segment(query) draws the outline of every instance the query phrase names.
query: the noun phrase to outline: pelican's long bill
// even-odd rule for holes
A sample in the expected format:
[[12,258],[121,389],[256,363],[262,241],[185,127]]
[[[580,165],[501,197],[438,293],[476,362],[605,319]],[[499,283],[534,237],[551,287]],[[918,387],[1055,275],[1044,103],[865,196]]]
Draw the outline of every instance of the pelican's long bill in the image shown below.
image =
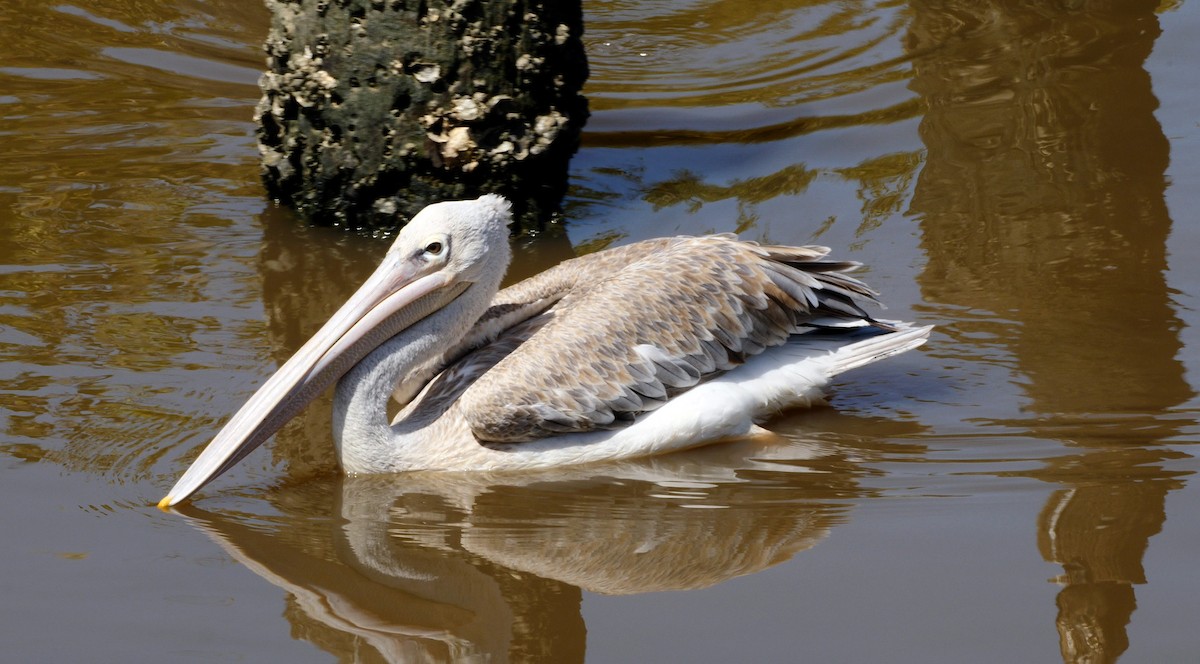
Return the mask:
[[436,310],[461,293],[461,289],[450,287],[451,275],[436,271],[417,257],[390,251],[380,266],[363,285],[301,349],[284,364],[242,407],[216,436],[157,506],[164,509],[178,503],[230,468],[267,439],[326,388],[383,341]]

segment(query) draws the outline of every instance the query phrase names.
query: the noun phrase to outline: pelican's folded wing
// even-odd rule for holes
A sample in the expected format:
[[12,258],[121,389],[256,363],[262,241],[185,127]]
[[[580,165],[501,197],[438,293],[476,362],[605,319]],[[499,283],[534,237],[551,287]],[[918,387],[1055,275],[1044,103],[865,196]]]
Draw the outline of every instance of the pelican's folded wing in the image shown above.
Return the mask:
[[[780,344],[807,321],[832,317],[874,322],[859,305],[875,297],[864,284],[844,274],[857,264],[823,260],[828,250],[822,247],[767,247],[719,236],[657,240],[567,261],[536,283],[502,291],[475,333],[513,349],[463,392],[459,406],[476,437],[485,442],[523,442],[561,433],[620,427],[665,402],[668,398],[738,364],[743,358]],[[520,344],[504,337],[509,334],[522,336]],[[493,329],[482,332],[491,316]]]

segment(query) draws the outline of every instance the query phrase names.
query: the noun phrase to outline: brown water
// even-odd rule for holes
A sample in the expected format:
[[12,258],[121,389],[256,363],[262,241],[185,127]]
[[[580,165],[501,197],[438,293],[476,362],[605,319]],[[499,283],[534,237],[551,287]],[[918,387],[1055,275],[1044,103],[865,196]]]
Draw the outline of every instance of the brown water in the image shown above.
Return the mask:
[[1200,438],[1200,122],[1200,6],[1193,2],[862,1],[676,2],[586,2],[593,116],[573,168],[566,237],[521,244],[516,272],[527,275],[578,251],[679,232],[731,231],[770,242],[821,243],[870,266],[864,275],[885,294],[891,316],[939,326],[925,349],[843,377],[825,408],[772,422],[786,443],[728,445],[621,466],[516,478],[458,477],[340,478],[331,452],[328,401],[320,403],[177,515],[152,507],[222,422],[367,274],[386,243],[297,225],[261,197],[250,116],[269,16],[255,3],[208,1],[50,3],[8,0],[0,6],[0,488],[0,659],[7,661],[627,661],[1182,662],[1200,658],[1200,508],[1195,442]]

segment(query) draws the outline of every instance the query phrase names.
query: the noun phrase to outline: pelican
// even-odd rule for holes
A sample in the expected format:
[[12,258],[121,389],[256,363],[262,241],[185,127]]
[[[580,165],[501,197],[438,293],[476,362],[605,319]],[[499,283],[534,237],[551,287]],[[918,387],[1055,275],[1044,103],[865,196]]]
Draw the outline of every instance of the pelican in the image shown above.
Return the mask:
[[[158,505],[164,509],[185,499],[245,457],[336,380],[333,431],[340,464],[346,473],[391,473],[418,470],[457,471],[510,471],[629,459],[764,433],[756,423],[784,409],[812,404],[835,374],[920,346],[931,329],[874,319],[862,307],[875,301],[875,293],[848,273],[857,263],[827,260],[828,248],[757,245],[726,235],[649,240],[572,259],[504,290],[498,289],[511,258],[508,236],[510,203],[495,194],[473,200],[436,203],[420,211],[400,232],[378,268],[334,316],[239,409]],[[388,422],[390,400],[399,403],[399,412]]]

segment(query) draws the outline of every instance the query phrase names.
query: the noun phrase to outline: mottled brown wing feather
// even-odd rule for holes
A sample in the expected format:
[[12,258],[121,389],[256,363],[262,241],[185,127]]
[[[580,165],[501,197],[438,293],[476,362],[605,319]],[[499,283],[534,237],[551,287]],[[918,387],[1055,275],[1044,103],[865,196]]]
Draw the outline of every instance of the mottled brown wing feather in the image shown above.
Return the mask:
[[424,392],[423,402],[444,404],[457,400],[464,388],[524,341],[543,321],[539,315],[582,284],[590,284],[667,245],[671,239],[645,241],[571,259],[498,292],[485,312],[459,343],[430,361],[430,373],[437,377],[426,387],[419,381],[401,381],[392,396],[401,406],[409,404],[420,392]]
[[[466,343],[480,345],[492,341],[512,349],[463,392],[458,404],[478,439],[491,442],[522,442],[557,434],[623,426],[639,414],[656,408],[673,395],[737,365],[743,358],[780,344],[808,320],[833,316],[874,322],[858,304],[873,299],[874,293],[844,272],[857,264],[823,260],[827,248],[759,246],[724,236],[654,240],[575,259],[500,293]],[[508,330],[526,338],[522,344],[503,337]]]
[[582,285],[592,284],[666,245],[672,239],[662,239],[641,242],[567,260],[545,271],[499,291],[485,312],[456,346],[444,354],[442,362],[446,365],[498,338],[501,333],[509,334],[514,326],[541,313]]

